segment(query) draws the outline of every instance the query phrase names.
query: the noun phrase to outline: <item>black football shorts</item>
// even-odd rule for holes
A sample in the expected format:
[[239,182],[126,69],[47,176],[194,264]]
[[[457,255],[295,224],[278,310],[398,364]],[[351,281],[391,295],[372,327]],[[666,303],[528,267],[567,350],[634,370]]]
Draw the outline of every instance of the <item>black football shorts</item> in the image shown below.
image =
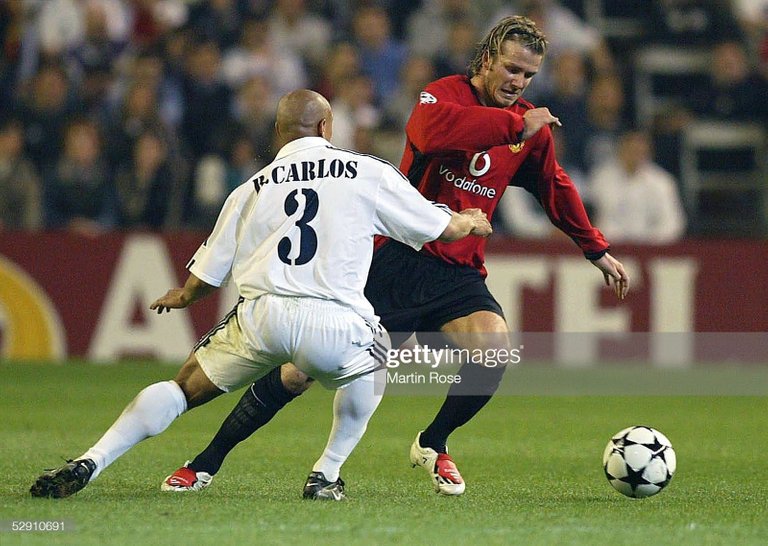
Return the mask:
[[486,310],[504,316],[500,305],[490,293],[480,272],[473,267],[450,264],[441,259],[417,252],[409,246],[391,240],[375,251],[364,294],[372,304],[384,327],[390,332],[437,332],[446,323],[477,311]]

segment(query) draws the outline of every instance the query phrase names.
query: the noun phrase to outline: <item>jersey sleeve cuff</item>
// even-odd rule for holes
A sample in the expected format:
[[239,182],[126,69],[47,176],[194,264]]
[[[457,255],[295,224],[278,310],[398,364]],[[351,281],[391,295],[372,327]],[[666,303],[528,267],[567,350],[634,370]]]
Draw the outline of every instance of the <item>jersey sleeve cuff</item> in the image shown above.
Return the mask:
[[201,280],[210,285],[218,288],[222,286],[224,279],[217,279],[208,275],[201,271],[199,267],[197,267],[197,263],[194,263],[187,269],[192,273]]
[[594,252],[584,252],[584,257],[590,261],[594,261],[598,260],[604,256],[604,255],[610,251],[610,246],[602,250]]

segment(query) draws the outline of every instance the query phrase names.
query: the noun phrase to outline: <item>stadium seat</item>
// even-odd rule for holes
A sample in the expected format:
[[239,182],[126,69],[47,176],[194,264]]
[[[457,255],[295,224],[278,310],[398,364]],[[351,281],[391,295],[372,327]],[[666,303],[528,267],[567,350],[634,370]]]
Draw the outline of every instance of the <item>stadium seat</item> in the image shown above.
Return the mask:
[[689,126],[683,131],[681,161],[681,179],[684,201],[689,217],[693,234],[717,233],[735,235],[764,235],[768,226],[768,133],[758,124],[700,121]]
[[635,0],[583,0],[583,10],[586,21],[593,27],[598,30],[603,37],[610,40],[621,39],[636,39],[645,34],[644,21],[644,10],[647,11],[647,7]]
[[657,114],[668,110],[676,104],[683,104],[685,96],[694,88],[709,81],[709,72],[710,54],[707,49],[663,46],[654,46],[638,50],[634,58],[635,76],[635,104],[637,120],[642,126],[649,126]]

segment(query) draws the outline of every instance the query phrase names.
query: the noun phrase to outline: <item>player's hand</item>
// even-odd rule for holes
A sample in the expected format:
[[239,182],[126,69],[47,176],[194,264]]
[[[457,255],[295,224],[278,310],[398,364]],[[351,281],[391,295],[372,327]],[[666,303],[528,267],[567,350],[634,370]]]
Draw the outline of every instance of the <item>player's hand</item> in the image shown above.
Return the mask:
[[154,301],[150,306],[150,310],[157,310],[158,314],[175,309],[179,309],[187,307],[191,303],[184,289],[182,288],[172,288],[163,296]]
[[536,134],[540,129],[546,125],[554,124],[558,126],[562,125],[559,119],[551,114],[548,108],[543,107],[527,110],[523,116],[524,124],[524,129],[522,135],[522,140],[526,140]]
[[603,272],[606,284],[610,286],[610,280],[613,279],[615,292],[619,300],[624,299],[629,289],[629,277],[622,264],[608,253],[605,253],[600,259],[592,261],[595,266]]
[[491,236],[493,230],[485,212],[478,208],[463,209],[460,214],[467,216],[473,221],[473,227],[470,234],[485,237]]

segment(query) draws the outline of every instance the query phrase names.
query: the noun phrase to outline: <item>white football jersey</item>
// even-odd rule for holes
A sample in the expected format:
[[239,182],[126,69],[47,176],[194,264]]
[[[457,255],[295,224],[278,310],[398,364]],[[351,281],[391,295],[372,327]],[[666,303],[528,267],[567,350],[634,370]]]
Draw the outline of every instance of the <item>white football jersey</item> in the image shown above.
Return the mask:
[[200,279],[213,286],[220,286],[230,274],[243,298],[254,299],[266,293],[336,300],[351,307],[368,320],[376,316],[363,293],[373,253],[373,237],[377,234],[388,236],[419,250],[423,244],[439,237],[450,221],[451,213],[447,206],[427,201],[395,167],[376,157],[336,148],[321,137],[304,137],[286,144],[278,153],[274,161],[232,192],[224,204],[212,233],[197,251],[187,268]]

